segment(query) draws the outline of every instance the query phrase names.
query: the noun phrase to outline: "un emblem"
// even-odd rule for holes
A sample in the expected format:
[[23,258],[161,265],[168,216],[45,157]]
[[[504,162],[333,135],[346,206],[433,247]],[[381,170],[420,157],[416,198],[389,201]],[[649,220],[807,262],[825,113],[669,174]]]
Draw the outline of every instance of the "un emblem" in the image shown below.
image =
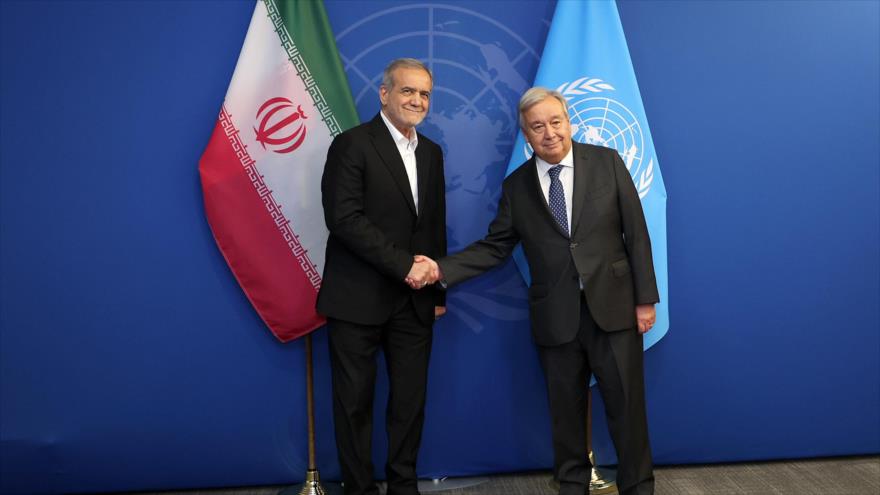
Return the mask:
[[[601,94],[615,89],[612,85],[597,78],[583,77],[573,81],[564,83],[556,89],[567,99],[572,127],[572,137],[575,141],[608,147],[616,149],[622,158],[642,199],[649,193],[654,177],[654,157],[650,157],[645,165],[645,145],[642,127],[637,117],[622,103],[610,97]],[[526,155],[531,156],[531,149],[527,149]]]

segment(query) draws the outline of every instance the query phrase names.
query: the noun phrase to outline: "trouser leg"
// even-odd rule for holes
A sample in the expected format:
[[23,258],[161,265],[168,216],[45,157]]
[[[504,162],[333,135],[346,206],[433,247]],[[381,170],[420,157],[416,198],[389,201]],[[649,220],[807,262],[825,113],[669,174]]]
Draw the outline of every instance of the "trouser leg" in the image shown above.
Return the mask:
[[423,324],[416,315],[412,305],[409,301],[386,325],[383,341],[389,379],[389,395],[386,414],[386,426],[388,438],[388,457],[386,467],[386,474],[388,485],[388,495],[418,495],[416,471],[417,457],[421,439],[424,421],[428,366],[432,343],[432,326]]
[[591,467],[587,457],[586,434],[586,396],[589,364],[585,353],[578,342],[574,342],[550,347],[539,346],[538,350],[546,381],[552,424],[552,437],[554,453],[554,476],[560,484],[559,495],[584,495],[588,493],[588,486]]
[[345,495],[378,495],[378,489],[375,483],[371,455],[372,416],[376,373],[376,353],[381,341],[381,327],[361,325],[329,318],[328,323],[332,376],[334,422],[337,447]]
[[617,452],[618,460],[617,484],[619,495],[649,495],[654,493],[653,467],[648,436],[644,386],[643,337],[634,329],[606,333],[594,326],[595,330],[584,335],[592,371],[595,376],[603,399],[609,430]]

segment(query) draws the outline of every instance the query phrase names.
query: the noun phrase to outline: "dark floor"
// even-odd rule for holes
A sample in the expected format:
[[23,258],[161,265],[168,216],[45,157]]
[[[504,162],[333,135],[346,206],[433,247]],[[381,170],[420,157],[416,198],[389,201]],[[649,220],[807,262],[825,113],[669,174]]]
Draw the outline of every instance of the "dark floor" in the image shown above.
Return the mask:
[[[709,465],[666,466],[655,468],[656,495],[880,495],[880,457],[873,456],[769,462]],[[555,495],[549,472],[524,473],[488,476],[488,481],[473,487],[434,492],[445,495]],[[141,495],[274,495],[284,488],[279,486],[264,486],[221,489],[156,492],[144,493]]]

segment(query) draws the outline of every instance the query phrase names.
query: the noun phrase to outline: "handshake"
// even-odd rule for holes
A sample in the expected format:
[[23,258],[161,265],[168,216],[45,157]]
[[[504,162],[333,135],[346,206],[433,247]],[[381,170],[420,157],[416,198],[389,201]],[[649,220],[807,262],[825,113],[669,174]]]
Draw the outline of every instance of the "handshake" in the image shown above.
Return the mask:
[[416,290],[424,288],[426,285],[433,284],[443,277],[438,264],[429,257],[417,254],[414,258],[414,262],[408,274],[404,280],[411,288]]

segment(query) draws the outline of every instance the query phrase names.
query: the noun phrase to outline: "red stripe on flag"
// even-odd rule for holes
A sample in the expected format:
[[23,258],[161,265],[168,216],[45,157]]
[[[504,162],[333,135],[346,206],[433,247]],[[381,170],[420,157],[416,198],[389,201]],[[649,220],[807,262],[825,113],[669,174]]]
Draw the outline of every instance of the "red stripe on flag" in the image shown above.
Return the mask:
[[[243,147],[237,151],[234,144],[237,132],[224,117],[226,113],[224,109],[199,164],[207,218],[217,244],[238,282],[260,316],[276,337],[284,343],[306,334],[323,324],[325,320],[315,310],[318,282],[316,273],[311,273],[311,279],[306,272],[315,269],[305,256],[306,266],[301,267],[304,255],[297,257],[279,229],[287,223],[280,211],[269,212],[274,202]],[[295,237],[289,241],[298,245]]]

